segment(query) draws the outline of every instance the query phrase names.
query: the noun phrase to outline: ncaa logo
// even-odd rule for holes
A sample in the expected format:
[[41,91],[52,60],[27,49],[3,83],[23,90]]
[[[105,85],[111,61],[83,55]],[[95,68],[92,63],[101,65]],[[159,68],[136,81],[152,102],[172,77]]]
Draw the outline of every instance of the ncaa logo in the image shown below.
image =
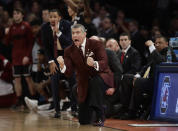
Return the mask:
[[160,113],[162,114],[166,114],[166,112],[168,108],[168,104],[169,90],[170,86],[171,88],[170,81],[170,76],[165,76],[163,80],[161,92],[160,107]]

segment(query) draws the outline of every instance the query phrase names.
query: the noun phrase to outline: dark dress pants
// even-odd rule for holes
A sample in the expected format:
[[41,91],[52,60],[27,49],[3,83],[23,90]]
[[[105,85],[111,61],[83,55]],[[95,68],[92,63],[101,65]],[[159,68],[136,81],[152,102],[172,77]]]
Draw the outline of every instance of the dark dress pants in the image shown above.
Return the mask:
[[132,93],[133,85],[133,81],[134,75],[130,74],[125,74],[123,77],[122,82],[121,80],[120,95],[120,101],[122,105],[123,108],[127,110],[129,106]]
[[[58,70],[56,74],[55,72],[55,74],[51,76],[51,84],[52,96],[53,98],[54,106],[56,113],[59,113],[60,109],[60,102],[59,93],[60,83],[59,85],[60,80],[66,79],[65,78],[64,74],[63,74],[59,71]],[[55,61],[55,62],[57,66],[58,68],[59,66],[59,65],[57,61]]]
[[[145,100],[143,95],[144,93],[148,96],[146,97],[151,99],[152,98],[153,90],[154,81],[152,79],[144,78],[137,78],[134,85],[132,92],[130,103],[129,108],[131,110],[136,110],[138,109],[140,104],[145,103]],[[151,100],[149,100],[150,102],[151,104]]]
[[55,73],[55,74],[51,76],[51,84],[52,94],[55,110],[57,114],[60,110],[59,101],[60,101],[59,94],[59,87],[60,73],[59,72]]
[[88,92],[87,97],[85,101],[79,104],[79,123],[82,124],[90,124],[91,122],[92,111],[95,111],[96,113],[97,120],[98,119],[102,119],[103,121],[104,117],[103,102],[103,92],[105,92],[105,87],[106,87],[103,80],[100,76],[95,76],[91,78],[90,77],[88,84],[89,84],[88,88]]

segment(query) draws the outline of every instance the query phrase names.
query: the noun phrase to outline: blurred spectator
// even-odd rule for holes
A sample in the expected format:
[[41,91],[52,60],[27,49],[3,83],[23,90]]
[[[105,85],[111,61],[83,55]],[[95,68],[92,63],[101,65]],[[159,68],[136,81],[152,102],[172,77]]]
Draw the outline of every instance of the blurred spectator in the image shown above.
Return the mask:
[[69,6],[68,7],[68,11],[69,15],[71,18],[72,26],[74,24],[78,24],[76,23],[81,24],[85,24],[84,20],[83,15],[81,15],[76,12]]
[[139,53],[142,59],[142,64],[143,66],[146,62],[145,53],[146,55],[146,48],[145,44],[144,44],[146,40],[141,36],[139,29],[139,25],[137,21],[136,20],[132,20],[128,23],[128,27],[131,37],[131,43],[132,47],[134,47]]
[[19,0],[15,0],[13,4],[13,9],[20,8],[22,9],[23,7],[22,2]]
[[41,6],[40,5],[38,1],[37,0],[33,0],[30,7],[31,7],[31,8],[30,12],[34,14],[38,17],[40,17]]
[[[87,10],[82,13],[79,11],[80,9],[85,7],[85,9],[89,7],[86,6],[88,6],[86,2],[85,3],[81,2],[84,4],[81,4],[79,9],[75,9],[72,4],[76,5],[74,4],[76,3],[71,3],[73,2],[69,0],[66,2],[70,2],[68,4],[68,11],[70,18],[71,16],[72,25],[75,24],[81,24],[85,26],[87,31],[87,37],[89,37],[93,35],[96,35],[97,33],[97,32],[94,26],[90,21],[91,21],[90,18],[91,20],[89,13],[86,12],[90,12],[90,9]],[[78,0],[77,1],[78,4]],[[80,1],[82,0],[79,0]]]
[[158,21],[159,23],[161,28],[167,30],[168,26],[168,22],[167,19],[169,19],[169,5],[171,1],[172,0],[157,0],[156,3],[157,1],[156,6],[156,13],[155,11],[156,15],[157,19],[158,17]]
[[117,29],[114,29],[118,32],[117,33],[119,37],[121,33],[125,32],[129,33],[128,26],[128,24],[126,20],[124,11],[122,10],[118,10],[117,15],[117,17],[115,23],[116,23],[116,27],[115,28]]
[[30,23],[34,20],[38,18],[34,13],[30,13],[26,16],[26,20],[29,24]]
[[171,20],[169,29],[168,33],[169,37],[178,37],[178,14],[176,17]]
[[2,26],[3,24],[4,28],[8,27],[8,22],[10,17],[8,11],[4,10],[3,13],[2,22]]
[[46,23],[49,22],[49,9],[47,8],[43,8],[42,11],[42,19],[44,25]]
[[2,25],[3,21],[2,23],[3,20],[4,10],[2,5],[0,5],[0,23],[1,27]]
[[100,3],[97,1],[95,3],[94,1],[93,10],[93,18],[94,18],[98,17],[101,7]]
[[112,39],[108,39],[106,43],[106,48],[110,49],[116,53],[118,57],[118,55],[122,52],[121,51],[120,47],[118,43],[115,39],[111,38]]
[[28,85],[29,89],[30,92],[32,96],[36,94],[35,93],[33,89],[33,83],[30,74],[31,55],[33,43],[33,40],[32,33],[30,25],[26,22],[23,21],[23,19],[24,13],[22,9],[14,9],[13,11],[13,15],[14,23],[10,28],[8,33],[6,37],[5,43],[7,44],[11,44],[13,45],[12,52],[12,63],[14,71],[13,73],[14,73],[13,75],[15,79],[15,88],[16,94],[18,98],[16,105],[14,105],[14,108],[16,108],[22,105],[23,104],[22,89],[21,80],[21,76],[24,76]]
[[37,82],[39,78],[38,78],[36,74],[38,70],[37,63],[38,65],[38,55],[37,53],[39,49],[40,49],[42,44],[41,41],[41,33],[40,31],[41,27],[41,23],[39,19],[35,19],[37,20],[33,20],[30,24],[32,29],[33,36],[33,40],[34,44],[32,50],[32,64],[33,62],[32,67],[32,71],[31,75],[32,73],[32,78],[34,82]]
[[99,13],[98,17],[97,17],[92,20],[92,22],[95,26],[97,30],[99,29],[100,25],[100,24],[106,16],[110,16],[109,15],[104,6],[102,6]]
[[111,19],[109,17],[105,17],[101,23],[101,26],[99,30],[98,35],[100,37],[104,37],[106,40],[110,38],[115,38],[115,36],[116,38],[115,33],[113,29],[113,25]]

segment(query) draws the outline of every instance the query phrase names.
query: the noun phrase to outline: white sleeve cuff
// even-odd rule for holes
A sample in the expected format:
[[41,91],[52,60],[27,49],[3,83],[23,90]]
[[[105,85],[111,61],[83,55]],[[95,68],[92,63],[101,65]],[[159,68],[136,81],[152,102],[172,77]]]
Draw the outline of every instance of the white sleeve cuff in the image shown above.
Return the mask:
[[140,74],[136,73],[138,74],[134,75],[135,78],[140,78],[141,77]]
[[61,73],[65,73],[66,70],[66,66],[64,65],[63,69],[60,68]]
[[96,65],[95,67],[94,65],[95,70],[98,71],[99,71],[99,65],[97,61],[95,61]]
[[50,63],[54,62],[54,60],[51,60],[47,63],[51,64]]
[[63,34],[62,33],[60,30],[57,34],[56,32],[57,37],[59,37]]
[[156,49],[154,45],[150,45],[152,46],[149,46],[149,50],[151,54],[155,49]]

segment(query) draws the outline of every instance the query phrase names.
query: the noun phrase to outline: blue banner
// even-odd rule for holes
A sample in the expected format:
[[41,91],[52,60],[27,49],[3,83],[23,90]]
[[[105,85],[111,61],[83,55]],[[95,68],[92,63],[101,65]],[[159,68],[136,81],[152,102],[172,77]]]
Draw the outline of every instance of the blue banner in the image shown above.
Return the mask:
[[178,74],[176,73],[159,73],[158,80],[158,86],[156,98],[155,111],[155,117],[159,118],[168,119],[173,119],[177,121],[178,121]]

